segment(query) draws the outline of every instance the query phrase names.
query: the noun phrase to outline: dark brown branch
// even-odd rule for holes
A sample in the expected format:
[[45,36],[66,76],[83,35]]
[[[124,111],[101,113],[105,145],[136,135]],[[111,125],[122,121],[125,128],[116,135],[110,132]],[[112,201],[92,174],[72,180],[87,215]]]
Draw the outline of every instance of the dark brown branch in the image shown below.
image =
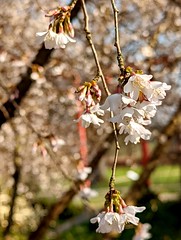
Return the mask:
[[14,173],[13,175],[14,183],[12,189],[13,193],[12,191],[12,196],[10,205],[10,209],[7,221],[8,221],[8,224],[3,233],[4,238],[6,238],[6,236],[10,233],[10,229],[13,224],[13,217],[15,202],[17,195],[17,190],[20,178],[21,168],[18,164],[15,164],[15,168],[16,168]]

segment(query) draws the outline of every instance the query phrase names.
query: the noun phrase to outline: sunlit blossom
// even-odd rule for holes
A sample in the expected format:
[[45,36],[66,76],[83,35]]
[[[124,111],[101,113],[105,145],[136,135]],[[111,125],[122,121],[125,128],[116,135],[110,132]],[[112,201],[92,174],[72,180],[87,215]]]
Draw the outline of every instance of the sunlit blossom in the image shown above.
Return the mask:
[[128,206],[124,208],[123,209],[123,210],[126,216],[126,221],[135,225],[138,225],[139,221],[139,218],[134,215],[137,213],[143,212],[143,211],[147,208],[143,206],[143,207],[132,206]]
[[124,107],[128,105],[132,106],[137,103],[136,102],[135,100],[130,98],[130,97],[122,95],[123,94],[113,94],[109,96],[106,99],[104,104],[102,106],[101,104],[101,109],[111,111],[116,115],[120,113],[120,112]]
[[55,47],[56,45],[57,34],[56,33],[51,30],[53,29],[50,29],[46,32],[40,32],[36,33],[37,39],[38,42],[40,43],[44,42],[46,50],[47,49],[51,49]]
[[131,142],[135,144],[139,142],[140,142],[140,138],[144,139],[145,140],[149,140],[151,136],[151,132],[140,124],[140,123],[135,122],[133,119],[131,119],[128,124],[119,123],[119,133],[122,134],[128,134],[125,139],[124,141],[127,146],[128,142]]
[[127,206],[123,208],[123,212],[122,213],[112,212],[106,212],[104,211],[100,213],[95,217],[90,220],[91,223],[98,223],[98,227],[96,230],[96,232],[102,233],[115,232],[121,233],[124,229],[124,228],[127,223],[131,223],[135,225],[138,225],[139,221],[139,218],[135,216],[136,213],[144,211],[146,209],[145,207]]
[[153,92],[152,87],[150,83],[150,79],[154,76],[151,75],[141,74],[136,74],[132,76],[131,76],[128,81],[126,85],[124,87],[124,91],[125,93],[129,93],[131,98],[134,98],[132,99],[137,100],[139,96],[140,92],[141,92],[147,96],[147,97],[151,97],[152,93]]
[[96,232],[101,233],[107,233],[112,231],[120,233],[124,230],[125,222],[125,216],[121,216],[120,214],[113,212],[107,212],[103,211],[105,212],[100,213],[95,217],[90,220],[91,223],[98,223],[98,229],[97,227]]
[[167,91],[171,89],[171,85],[167,85],[166,83],[162,83],[158,81],[154,81],[150,83],[151,87],[153,88],[153,92],[151,96],[148,99],[149,101],[157,103],[158,102],[160,101],[158,100],[163,100],[166,96],[166,92],[164,91]]

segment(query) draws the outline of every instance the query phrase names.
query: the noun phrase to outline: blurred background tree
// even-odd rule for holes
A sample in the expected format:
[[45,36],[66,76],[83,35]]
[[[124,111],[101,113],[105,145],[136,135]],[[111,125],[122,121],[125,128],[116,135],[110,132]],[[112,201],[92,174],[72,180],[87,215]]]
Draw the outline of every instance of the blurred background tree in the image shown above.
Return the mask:
[[[27,0],[1,0],[0,17],[0,33],[1,37],[0,48],[0,149],[1,157],[0,180],[0,218],[2,239],[56,239],[60,238],[65,239],[114,239],[118,236],[101,237],[93,232],[93,228],[88,223],[88,218],[94,214],[89,210],[102,208],[104,196],[106,192],[105,186],[108,181],[107,177],[113,153],[112,147],[113,137],[109,124],[105,123],[102,128],[91,127],[84,133],[73,120],[77,118],[77,113],[82,110],[76,100],[75,89],[79,84],[92,79],[95,73],[95,66],[92,54],[85,38],[83,16],[79,0],[72,14],[72,22],[75,29],[76,44],[71,43],[64,49],[48,50],[36,43],[35,33],[47,29],[49,19],[44,17],[45,11],[56,7],[59,2],[62,6],[69,4],[69,1]],[[131,66],[153,75],[155,80],[171,84],[172,87],[154,119],[151,129],[153,133],[152,139],[148,144],[143,142],[139,145],[124,147],[123,141],[120,136],[121,150],[117,175],[121,190],[130,202],[135,201],[141,201],[150,205],[150,214],[142,216],[144,221],[149,221],[163,219],[160,215],[169,210],[165,207],[158,209],[164,209],[159,216],[157,210],[162,201],[174,200],[174,206],[179,207],[179,169],[181,150],[181,102],[180,98],[181,80],[181,50],[180,45],[181,11],[179,0],[129,1],[121,0],[116,2],[119,10],[120,40],[126,66]],[[112,92],[115,91],[119,71],[116,60],[116,51],[114,46],[114,35],[113,14],[110,1],[86,0],[92,35],[104,74]],[[89,203],[74,197],[79,190],[79,181],[73,184],[76,174],[76,167],[82,159],[82,143],[87,140],[87,145],[85,149],[87,161],[93,168],[91,179],[100,196]],[[153,228],[153,239],[181,239],[177,227],[177,212],[175,208],[168,217],[174,225],[168,232],[158,235],[159,229]],[[127,169],[136,171],[142,177],[133,183],[126,177]],[[83,222],[83,226],[72,230],[74,235],[69,234],[62,236],[61,226],[67,229]],[[83,209],[89,209],[82,219],[80,214]],[[157,175],[148,181],[154,169]],[[62,224],[66,218],[69,222],[68,227]],[[124,239],[131,239],[131,235],[127,238],[123,234]],[[41,225],[43,230],[39,232],[35,229],[41,229]],[[174,213],[176,218],[170,218]]]

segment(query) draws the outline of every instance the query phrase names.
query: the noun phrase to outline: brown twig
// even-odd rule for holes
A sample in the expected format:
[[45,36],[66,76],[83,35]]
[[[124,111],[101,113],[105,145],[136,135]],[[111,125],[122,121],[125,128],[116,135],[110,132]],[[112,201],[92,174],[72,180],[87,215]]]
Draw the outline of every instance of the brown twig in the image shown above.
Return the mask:
[[92,40],[92,36],[90,31],[89,28],[89,18],[86,7],[85,2],[84,0],[81,0],[82,4],[82,9],[83,9],[85,25],[84,29],[86,34],[86,37],[91,48],[95,61],[95,62],[97,69],[97,75],[100,76],[101,79],[103,84],[104,89],[107,95],[110,95],[110,92],[108,88],[102,71],[98,58],[96,50],[94,44]]
[[[95,61],[97,68],[97,75],[100,76],[101,79],[103,84],[104,89],[108,97],[111,94],[109,90],[103,74],[98,58],[98,56],[93,42],[91,33],[89,29],[89,19],[86,7],[85,2],[84,0],[81,0],[82,4],[82,9],[83,9],[85,25],[84,29],[86,34],[86,37],[91,48]],[[116,168],[118,157],[120,147],[119,145],[116,126],[113,122],[112,124],[113,130],[115,138],[115,144],[116,146],[114,160],[112,168],[112,173],[111,175],[109,184],[110,192],[114,189],[115,175]],[[111,117],[113,117],[113,112],[111,112]]]
[[113,10],[114,14],[114,18],[115,32],[115,42],[114,46],[116,47],[117,51],[117,57],[118,65],[120,69],[122,75],[124,75],[124,68],[125,70],[124,64],[124,60],[120,46],[119,35],[119,31],[118,18],[118,14],[119,12],[115,4],[115,1],[113,0],[111,0]]
[[78,0],[73,0],[69,6],[70,6],[70,10],[72,10],[75,6]]

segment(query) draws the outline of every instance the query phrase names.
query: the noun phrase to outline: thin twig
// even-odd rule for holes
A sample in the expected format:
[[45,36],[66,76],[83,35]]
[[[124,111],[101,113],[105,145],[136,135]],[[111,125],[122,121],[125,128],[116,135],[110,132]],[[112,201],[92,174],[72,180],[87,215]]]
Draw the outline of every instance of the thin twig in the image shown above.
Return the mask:
[[96,50],[94,44],[92,40],[92,36],[90,31],[89,28],[89,19],[86,8],[85,1],[83,0],[81,0],[82,4],[82,7],[84,15],[85,25],[84,29],[86,34],[86,37],[91,48],[95,61],[97,69],[97,74],[102,80],[103,86],[105,91],[107,95],[110,95],[110,92],[108,88],[103,74],[102,71],[98,58]]
[[[98,75],[102,80],[103,86],[105,91],[108,97],[110,95],[110,91],[109,90],[106,82],[100,65],[95,47],[93,42],[91,33],[89,29],[89,19],[88,14],[86,8],[85,1],[83,0],[81,0],[82,4],[82,7],[84,15],[85,25],[84,29],[86,34],[86,37],[91,48],[95,61],[97,68]],[[116,168],[118,157],[120,147],[119,145],[117,131],[115,123],[112,123],[113,130],[114,132],[116,149],[115,152],[114,160],[112,168],[112,173],[111,175],[109,184],[110,192],[114,189],[115,175]],[[113,112],[111,112],[111,117],[114,117]]]
[[122,53],[120,46],[119,35],[119,31],[118,18],[118,14],[119,12],[115,4],[115,1],[113,0],[111,0],[112,5],[114,14],[114,18],[115,30],[115,42],[114,46],[116,47],[117,51],[117,57],[118,65],[120,69],[122,76],[124,73],[124,69],[125,69],[124,65],[124,61]]
[[78,0],[73,0],[70,5],[70,10],[72,10],[75,6]]

